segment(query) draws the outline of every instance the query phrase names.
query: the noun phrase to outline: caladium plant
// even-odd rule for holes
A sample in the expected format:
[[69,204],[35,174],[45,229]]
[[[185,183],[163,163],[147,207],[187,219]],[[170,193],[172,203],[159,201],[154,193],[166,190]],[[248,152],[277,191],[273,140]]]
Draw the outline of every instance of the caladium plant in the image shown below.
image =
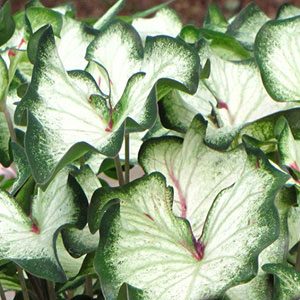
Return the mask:
[[253,3],[228,21],[216,5],[210,5],[202,27],[184,24],[174,10],[165,3],[130,16],[118,16],[126,1],[119,0],[102,16],[94,20],[77,20],[72,6],[45,7],[39,0],[28,1],[24,10],[12,15],[9,2],[5,2],[0,11],[0,297],[6,300],[6,291],[15,291],[15,299],[116,299],[120,300],[139,299],[149,300],[164,299],[204,300],[211,299],[249,300],[294,299],[299,298],[300,262],[299,204],[300,170],[299,141],[300,137],[298,83],[298,40],[300,9],[288,4],[282,5],[273,21]]

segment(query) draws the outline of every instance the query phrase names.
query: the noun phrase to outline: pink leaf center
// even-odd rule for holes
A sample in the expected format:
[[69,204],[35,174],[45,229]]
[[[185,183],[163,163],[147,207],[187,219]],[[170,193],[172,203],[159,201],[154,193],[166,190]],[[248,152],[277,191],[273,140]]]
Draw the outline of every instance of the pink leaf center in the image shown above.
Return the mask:
[[289,165],[290,168],[296,170],[298,172],[300,172],[300,168],[295,160],[294,162]]
[[33,223],[31,228],[31,232],[36,233],[34,234],[39,234],[40,232],[40,231],[39,227],[35,224]]
[[224,101],[219,101],[217,105],[217,108],[222,109],[230,110],[229,109],[227,103],[223,102]]

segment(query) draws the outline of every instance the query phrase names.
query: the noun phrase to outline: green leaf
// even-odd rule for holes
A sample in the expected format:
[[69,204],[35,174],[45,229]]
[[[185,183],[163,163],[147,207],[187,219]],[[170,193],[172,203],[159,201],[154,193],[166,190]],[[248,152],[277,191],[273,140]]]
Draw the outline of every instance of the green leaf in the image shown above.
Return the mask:
[[[98,229],[101,221],[100,243],[95,260],[95,267],[101,279],[102,288],[106,299],[115,299],[123,281],[143,291],[141,299],[174,299],[179,297],[183,299],[209,299],[218,297],[229,287],[248,281],[255,275],[257,264],[257,255],[278,237],[278,219],[273,200],[276,193],[286,180],[286,176],[272,167],[264,158],[250,155],[249,160],[243,168],[243,173],[234,185],[222,191],[217,197],[208,214],[200,241],[194,238],[189,224],[186,220],[174,216],[172,212],[172,189],[167,187],[164,177],[158,173],[152,173],[121,188],[99,190],[94,194],[90,210],[89,223],[93,230]],[[256,167],[258,159],[260,167]],[[112,205],[118,201],[120,205]]]
[[5,1],[5,2],[1,8],[0,11],[0,46],[4,44],[10,39],[14,32],[15,28],[15,23],[11,13],[10,1]]
[[4,109],[6,97],[6,93],[8,89],[9,81],[9,76],[7,67],[5,62],[1,56],[0,57],[0,111],[3,111]]
[[77,224],[81,226],[79,217],[80,209],[84,200],[81,194],[74,190],[72,181],[68,180],[68,174],[65,169],[52,181],[45,192],[39,191],[32,204],[31,217],[27,216],[10,196],[4,192],[0,190],[0,198],[1,214],[0,219],[1,225],[0,238],[0,257],[4,259],[8,259],[16,263],[32,274],[39,277],[59,282],[66,280],[66,277],[58,260],[55,245],[58,232],[65,226],[71,224]]
[[222,58],[230,60],[236,60],[247,59],[251,57],[251,54],[234,38],[227,34],[207,29],[203,28],[199,29],[201,35],[206,39],[210,41],[210,45],[214,52],[221,56]]
[[[65,247],[71,255],[75,257],[79,257],[85,254],[95,251],[98,245],[99,241],[99,234],[91,234],[89,230],[87,224],[82,230],[75,228],[67,228],[62,230],[62,235]],[[77,182],[78,182],[86,196],[89,203],[95,190],[101,187],[100,181],[87,164],[83,166],[83,167],[74,174]]]
[[58,235],[56,242],[56,249],[58,258],[61,265],[64,271],[64,272],[68,279],[73,278],[77,276],[80,270],[83,263],[85,257],[84,256],[77,258],[72,257],[68,252],[65,247],[63,243],[63,239],[62,239],[61,235]]
[[11,192],[14,196],[17,192],[24,184],[28,179],[31,174],[30,166],[29,166],[25,151],[21,146],[13,142],[11,146],[14,160],[14,165],[17,171],[17,180],[15,181]]
[[295,139],[287,121],[284,117],[278,119],[275,127],[275,131],[276,137],[278,141],[278,150],[280,157],[280,161],[281,165],[286,166],[293,177],[290,181],[291,184],[297,184],[300,188],[300,153],[299,149],[300,145],[300,141]]
[[163,124],[166,128],[178,130],[180,132],[185,132],[189,127],[195,115],[199,113],[206,118],[210,116],[214,106],[216,106],[217,102],[211,93],[206,87],[202,81],[200,80],[198,88],[194,95],[190,95],[180,91],[172,91],[159,101],[159,111],[161,120]]
[[156,14],[151,18],[135,18],[132,23],[132,26],[136,29],[143,41],[145,41],[147,36],[165,35],[175,37],[180,33],[182,27],[182,23],[175,11],[167,7],[164,7],[156,12]]
[[276,19],[284,19],[294,17],[298,15],[300,15],[300,8],[291,4],[287,3],[285,3],[281,5],[277,13],[277,15]]
[[[30,21],[35,30],[30,40],[28,52],[30,60],[34,63],[40,37],[43,32],[38,30],[46,24],[50,24],[52,26],[54,34],[57,36],[56,41],[58,54],[66,70],[82,70],[87,66],[87,62],[85,59],[85,55],[87,47],[94,38],[94,32],[88,26],[81,22],[77,21],[70,17],[62,14],[51,9],[40,7],[33,7],[26,10],[26,13],[32,15],[32,19]],[[41,23],[39,20],[45,15],[47,16],[46,21]]]
[[18,105],[15,116],[15,121],[19,124],[24,124],[26,120],[26,111],[29,110],[25,146],[27,155],[34,177],[39,184],[46,185],[59,169],[68,163],[80,157],[86,152],[91,149],[91,145],[104,154],[112,157],[117,154],[122,143],[123,130],[122,125],[113,132],[106,131],[109,121],[109,110],[102,98],[91,98],[91,95],[101,93],[92,77],[86,71],[74,71],[66,73],[58,56],[55,45],[53,33],[50,27],[45,27],[41,36],[39,43],[37,59],[33,72],[32,80],[26,94]]
[[0,281],[2,286],[5,290],[14,291],[20,291],[21,289],[21,287],[18,278],[16,274],[14,275],[8,275],[3,272],[0,272]]
[[251,3],[243,9],[238,14],[229,25],[226,33],[235,38],[239,41],[249,50],[253,50],[255,38],[259,30],[269,19],[265,13],[254,3]]
[[269,21],[263,26],[256,37],[255,46],[255,56],[261,71],[263,81],[266,89],[272,98],[278,101],[286,102],[291,101],[300,101],[300,96],[298,87],[300,82],[300,72],[297,64],[299,51],[298,42],[298,30],[300,22],[300,17],[294,17],[289,19]]
[[300,273],[296,271],[292,267],[282,264],[268,264],[263,266],[263,270],[268,273],[275,275],[276,293],[274,299],[287,300],[298,299],[300,296]]
[[75,8],[73,4],[71,3],[64,3],[57,6],[53,7],[52,6],[52,10],[58,12],[63,15],[74,18],[75,16]]
[[226,19],[217,5],[213,4],[210,4],[208,7],[203,26],[204,28],[212,30],[221,32],[225,32],[227,28],[228,24],[227,20]]
[[11,161],[9,153],[9,147],[10,135],[6,120],[4,113],[0,112],[0,163],[6,167],[8,167],[9,166]]
[[99,235],[97,234],[91,234],[88,227],[86,226],[81,230],[74,228],[68,228],[63,230],[62,234],[65,246],[70,254],[74,257],[80,257],[85,254],[90,253],[96,250],[99,242]]
[[189,44],[193,44],[197,42],[200,38],[200,33],[198,28],[193,25],[184,25],[186,26],[182,27],[180,34],[180,36],[185,42]]
[[277,195],[275,201],[276,207],[278,211],[280,223],[279,237],[275,242],[266,248],[260,253],[259,258],[259,268],[258,273],[255,278],[246,284],[240,285],[232,288],[227,291],[225,295],[229,296],[230,300],[270,300],[274,298],[272,298],[273,288],[270,284],[270,275],[265,273],[261,268],[264,264],[271,263],[281,263],[285,262],[287,258],[288,248],[288,234],[287,219],[289,211],[291,207],[291,203],[290,199],[293,195],[290,189],[282,189]]
[[103,28],[110,23],[123,8],[125,4],[125,0],[119,0],[115,2],[115,3],[99,20],[94,23],[93,27],[98,30],[102,29]]
[[51,25],[53,29],[53,31],[56,36],[60,36],[61,28],[62,30],[63,21],[63,17],[60,13],[53,10],[49,8],[43,7],[31,6],[26,8],[26,17],[30,25],[32,33],[34,33],[44,26],[47,25]]
[[210,148],[204,144],[204,139],[207,126],[201,117],[197,116],[193,121],[185,136],[184,140],[174,137],[164,137],[156,139],[151,139],[145,142],[140,151],[139,158],[139,162],[147,174],[157,171],[163,174],[166,178],[168,184],[174,188],[174,194],[173,211],[177,216],[188,219],[191,225],[194,234],[196,238],[200,237],[207,214],[216,196],[225,188],[235,183],[242,173],[242,167],[246,159],[246,152],[239,148],[229,152],[219,152]]
[[300,222],[300,208],[298,207],[292,207],[290,210],[288,218],[289,238],[289,249],[291,249],[297,245],[297,244],[300,240],[300,234],[299,230]]

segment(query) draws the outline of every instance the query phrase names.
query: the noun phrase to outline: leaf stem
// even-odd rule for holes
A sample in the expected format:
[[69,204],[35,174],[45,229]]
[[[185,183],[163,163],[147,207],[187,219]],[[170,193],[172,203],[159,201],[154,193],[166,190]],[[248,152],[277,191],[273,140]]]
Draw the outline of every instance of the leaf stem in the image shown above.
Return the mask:
[[49,300],[56,300],[56,295],[54,285],[54,283],[50,281],[47,281],[47,287],[49,298]]
[[300,272],[300,243],[299,241],[297,248],[297,252],[296,263],[295,268],[297,272]]
[[125,133],[125,184],[126,184],[130,182],[130,161],[129,163],[130,155],[129,153],[130,149],[130,142],[129,133]]
[[28,291],[27,289],[25,280],[22,268],[21,267],[17,265],[17,269],[18,275],[22,290],[23,298],[25,300],[30,300],[29,297]]
[[118,155],[114,158],[115,168],[116,166],[117,175],[119,183],[120,186],[124,185],[124,181],[122,167],[120,161],[119,155]]
[[4,290],[0,282],[0,296],[2,300],[6,300],[6,298]]
[[88,296],[92,298],[93,296],[93,285],[92,278],[91,276],[87,276],[85,280],[85,294]]
[[11,117],[6,105],[5,104],[4,111],[3,109],[4,114],[8,127],[10,133],[11,139],[14,142],[16,142],[16,135],[13,124]]

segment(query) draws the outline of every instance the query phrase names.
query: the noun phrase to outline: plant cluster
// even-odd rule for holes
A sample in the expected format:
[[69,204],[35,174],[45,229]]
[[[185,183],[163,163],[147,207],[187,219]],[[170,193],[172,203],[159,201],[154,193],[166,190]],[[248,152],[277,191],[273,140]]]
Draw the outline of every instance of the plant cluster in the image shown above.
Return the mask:
[[[76,20],[74,9],[69,4],[47,9],[39,0],[28,1],[24,11],[11,15],[9,3],[4,4],[0,12],[0,283],[0,296],[5,300],[5,290],[16,291],[15,299],[35,300],[48,299],[170,300],[175,299],[196,300],[219,299],[240,300],[292,300],[300,297],[300,76],[300,8],[287,4],[282,6],[274,20],[270,20],[255,4],[250,4],[228,21],[215,5],[210,5],[202,28],[183,24],[174,11],[164,4],[130,16],[117,16],[124,4],[124,0],[119,0],[98,20]],[[144,173],[136,180],[129,179],[139,164]],[[115,187],[110,186],[116,178],[119,184]]]

